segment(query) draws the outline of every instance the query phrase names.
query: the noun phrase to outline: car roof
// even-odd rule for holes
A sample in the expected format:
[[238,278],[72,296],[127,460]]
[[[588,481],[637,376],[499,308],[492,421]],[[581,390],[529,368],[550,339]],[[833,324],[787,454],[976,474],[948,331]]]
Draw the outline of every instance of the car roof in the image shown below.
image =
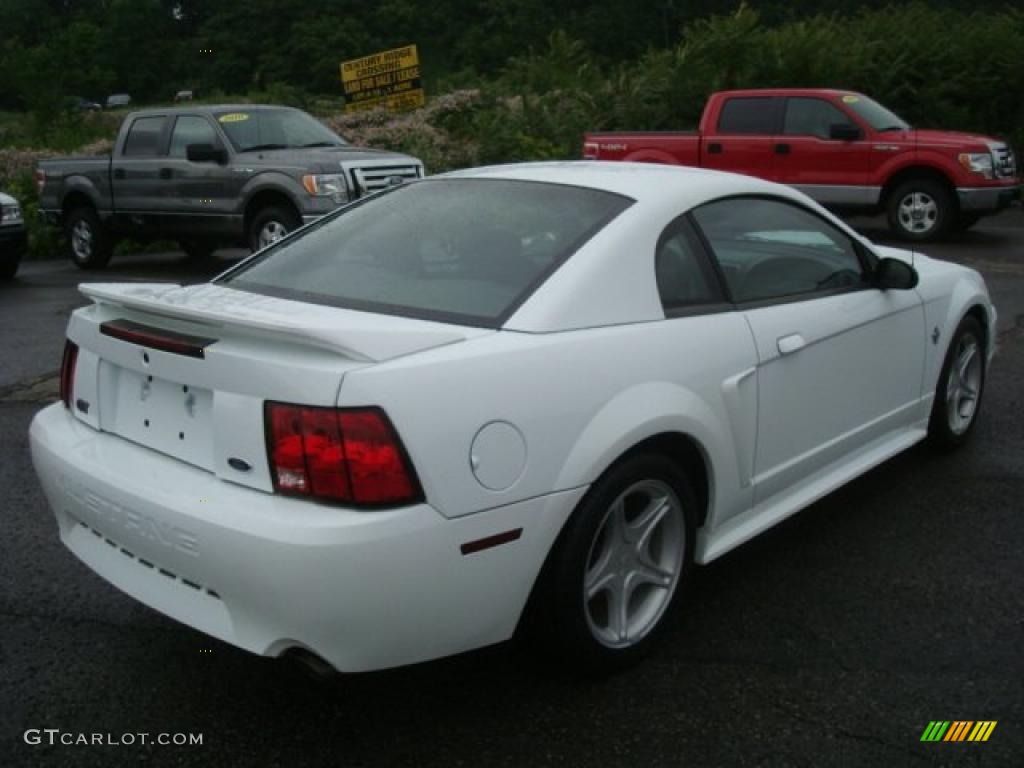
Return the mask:
[[502,326],[507,330],[534,333],[554,332],[660,320],[665,318],[655,281],[654,260],[659,237],[677,217],[711,200],[741,195],[768,196],[796,202],[815,211],[855,237],[849,229],[796,189],[748,176],[712,170],[656,164],[589,161],[564,161],[496,166],[458,171],[412,183],[430,183],[432,179],[496,179],[560,184],[607,191],[636,201],[588,240],[543,283]]
[[452,172],[436,178],[489,178],[553,183],[597,189],[625,196],[642,203],[670,200],[681,211],[718,197],[742,194],[766,194],[790,196],[788,188],[749,176],[698,168],[645,163],[587,161],[561,161],[557,162],[524,163],[492,166]]
[[191,105],[150,107],[130,113],[129,117],[134,117],[148,115],[165,115],[170,116],[182,114],[212,114],[227,111],[244,111],[249,112],[265,110],[286,110],[297,111],[295,108],[281,105],[251,104],[218,104],[214,105],[196,104]]

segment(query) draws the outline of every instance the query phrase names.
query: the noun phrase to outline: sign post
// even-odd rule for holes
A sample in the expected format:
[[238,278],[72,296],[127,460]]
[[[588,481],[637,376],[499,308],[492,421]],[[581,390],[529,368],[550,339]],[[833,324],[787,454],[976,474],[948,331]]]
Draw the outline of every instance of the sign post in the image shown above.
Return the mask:
[[421,78],[417,45],[409,45],[341,63],[340,68],[341,79],[346,101],[345,111],[352,112],[381,107],[394,111],[411,109],[423,106],[425,101]]

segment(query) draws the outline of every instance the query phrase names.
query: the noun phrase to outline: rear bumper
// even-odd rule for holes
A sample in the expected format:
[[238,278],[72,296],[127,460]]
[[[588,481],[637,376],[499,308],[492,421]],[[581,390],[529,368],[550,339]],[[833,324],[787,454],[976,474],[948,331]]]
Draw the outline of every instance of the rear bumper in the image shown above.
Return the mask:
[[[295,647],[311,650],[342,671],[364,671],[424,661],[509,639],[549,548],[584,489],[576,489],[448,521],[427,504],[386,511],[360,512],[271,495],[220,480],[206,472],[82,424],[58,403],[38,412],[29,431],[32,459],[65,545],[91,569],[129,595],[175,619],[254,653],[275,656]],[[459,545],[515,528],[523,528],[519,541],[463,556]]]
[[980,213],[987,212],[997,212],[1009,206],[1011,202],[1019,197],[1021,193],[1021,188],[1018,184],[1011,186],[984,187],[974,188],[957,188],[960,210]]

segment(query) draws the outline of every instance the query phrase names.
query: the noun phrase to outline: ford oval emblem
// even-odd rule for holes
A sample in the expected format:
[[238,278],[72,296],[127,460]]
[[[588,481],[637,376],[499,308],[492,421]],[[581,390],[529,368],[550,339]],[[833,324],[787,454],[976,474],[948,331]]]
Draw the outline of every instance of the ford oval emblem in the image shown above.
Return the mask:
[[228,458],[228,464],[237,471],[246,472],[250,471],[252,467],[251,464],[240,458],[234,457]]

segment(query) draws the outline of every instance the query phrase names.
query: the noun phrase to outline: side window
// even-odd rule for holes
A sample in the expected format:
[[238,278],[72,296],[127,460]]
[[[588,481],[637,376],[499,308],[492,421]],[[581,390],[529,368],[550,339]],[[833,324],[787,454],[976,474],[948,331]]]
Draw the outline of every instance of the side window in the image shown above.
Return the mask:
[[694,210],[693,216],[709,243],[726,279],[732,299],[737,303],[758,301],[859,288],[868,285],[855,244],[847,235],[820,217],[793,203],[770,198],[731,198],[706,204]]
[[671,310],[724,301],[717,280],[699,247],[695,236],[688,222],[683,218],[670,225],[659,239],[655,256],[655,271],[657,284],[663,307],[668,314]]
[[829,139],[831,126],[835,124],[844,125],[853,125],[851,119],[833,105],[822,99],[794,97],[787,100],[783,129],[783,133],[787,135],[796,135],[813,136],[824,139]]
[[124,156],[157,156],[159,141],[165,122],[165,117],[161,116],[155,117],[144,117],[136,119],[132,124],[125,142],[123,152]]
[[731,97],[726,99],[719,116],[718,132],[724,134],[770,135],[776,132],[776,117],[779,100],[773,97]]
[[177,117],[171,137],[169,152],[169,157],[185,158],[188,144],[208,144],[216,146],[219,144],[216,134],[212,126],[202,117],[190,115]]

